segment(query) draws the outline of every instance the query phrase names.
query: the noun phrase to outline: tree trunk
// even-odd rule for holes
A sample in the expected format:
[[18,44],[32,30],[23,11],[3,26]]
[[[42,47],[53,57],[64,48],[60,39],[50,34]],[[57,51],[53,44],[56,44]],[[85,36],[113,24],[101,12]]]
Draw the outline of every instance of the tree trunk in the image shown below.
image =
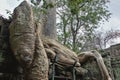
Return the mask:
[[49,5],[49,4],[54,6],[52,7],[48,6],[47,13],[46,21],[47,21],[43,28],[43,35],[44,35],[52,39],[53,39],[57,40],[57,36],[56,27],[56,7],[55,2],[57,1],[53,0],[47,0],[47,5]]

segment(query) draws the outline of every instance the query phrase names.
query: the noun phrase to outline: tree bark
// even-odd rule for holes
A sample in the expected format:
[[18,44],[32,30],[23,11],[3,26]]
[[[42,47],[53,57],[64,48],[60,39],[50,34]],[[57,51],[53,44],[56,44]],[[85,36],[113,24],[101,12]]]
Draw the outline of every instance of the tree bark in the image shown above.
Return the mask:
[[60,63],[67,66],[67,65],[70,66],[71,65],[72,66],[77,60],[76,66],[80,66],[80,65],[77,54],[71,50],[57,42],[56,40],[45,38],[43,38],[42,41],[44,45],[45,49],[48,49],[46,51],[48,56],[49,57],[47,58],[54,59],[55,55],[58,55],[58,59],[59,57],[58,62]]
[[55,2],[57,1],[53,0],[45,0],[47,1],[47,5],[49,5],[49,4],[54,6],[52,7],[48,6],[46,18],[46,23],[43,28],[43,35],[44,35],[52,39],[53,39],[57,40],[57,36],[56,27],[56,7]]

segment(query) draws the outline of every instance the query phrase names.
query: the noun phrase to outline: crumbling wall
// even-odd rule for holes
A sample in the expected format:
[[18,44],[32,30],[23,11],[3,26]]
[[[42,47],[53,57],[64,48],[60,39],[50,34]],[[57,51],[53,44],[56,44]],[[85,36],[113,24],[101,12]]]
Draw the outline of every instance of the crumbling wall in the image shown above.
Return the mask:
[[[113,80],[120,80],[120,44],[116,44],[118,45],[113,45],[110,47],[101,51],[100,52],[104,60],[105,64],[106,65],[110,75],[111,76]],[[103,80],[102,77],[102,75],[100,75],[100,72],[97,65],[96,60],[89,60],[89,61],[85,63],[87,64],[83,64],[82,67],[90,71],[87,73],[89,74],[85,75],[84,80],[93,80],[91,79],[99,80]]]
[[115,80],[120,80],[120,44],[116,44],[118,45],[114,45],[110,47],[111,59],[111,64],[114,76]]
[[109,73],[111,76],[113,80],[120,80],[120,44],[115,44],[117,45],[112,45],[112,46],[104,50],[102,56],[103,54],[104,61],[108,69]]
[[96,60],[92,59],[93,60],[88,60],[90,61],[86,62],[86,64],[83,64],[82,67],[88,70],[88,73],[87,74],[83,76],[83,80],[103,80],[102,77],[102,75],[101,74],[98,66]]

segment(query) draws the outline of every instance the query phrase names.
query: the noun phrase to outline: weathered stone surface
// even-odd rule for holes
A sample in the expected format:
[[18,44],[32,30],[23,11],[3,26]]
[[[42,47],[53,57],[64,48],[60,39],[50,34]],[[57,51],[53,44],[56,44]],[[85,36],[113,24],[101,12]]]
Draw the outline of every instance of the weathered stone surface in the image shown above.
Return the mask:
[[111,66],[112,66],[111,70],[113,71],[114,79],[115,80],[120,80],[120,44],[116,44],[118,45],[114,45],[109,48],[111,56]]
[[16,8],[15,9],[13,15],[13,21],[11,23],[9,29],[10,27],[10,40],[11,48],[16,58],[19,62],[21,65],[22,66],[28,66],[32,63],[34,51],[35,45],[35,30],[33,17],[33,13],[31,8],[29,4],[25,1],[23,2]]
[[20,79],[18,80],[22,80],[21,79],[20,75],[17,74],[20,74],[20,69],[19,65],[14,57],[12,52],[11,51],[9,40],[9,26],[11,22],[11,20],[6,19],[0,16],[0,74],[1,72],[0,76],[0,80],[4,80],[8,78],[9,78],[10,74],[12,76],[11,79],[13,80],[13,78],[17,77]]
[[102,76],[99,69],[97,64],[95,60],[89,60],[88,62],[82,65],[82,67],[86,69],[87,71],[88,69],[88,73],[87,74],[83,76],[83,80],[103,80]]
[[[111,75],[112,80],[120,80],[120,44],[115,44],[117,45],[113,45],[107,49],[103,50],[104,51],[100,53],[103,53],[101,54],[104,60],[106,66],[109,72],[110,77]],[[86,64],[81,67],[84,67],[85,69],[89,69],[92,75],[90,76],[93,77],[95,79],[96,78],[98,80],[103,80],[100,74],[98,67],[96,67],[95,61],[90,61],[92,62],[87,62]],[[91,78],[88,76],[89,79],[85,79],[85,80],[89,80]],[[88,78],[86,77],[85,77],[83,78]]]
[[114,45],[110,47],[111,57],[119,57],[120,55],[120,44],[116,44],[118,45]]

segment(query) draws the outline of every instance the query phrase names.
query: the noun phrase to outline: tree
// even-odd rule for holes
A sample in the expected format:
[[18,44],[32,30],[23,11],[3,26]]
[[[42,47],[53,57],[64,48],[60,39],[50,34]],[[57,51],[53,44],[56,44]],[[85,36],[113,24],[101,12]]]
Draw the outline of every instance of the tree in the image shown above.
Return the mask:
[[110,1],[108,0],[89,0],[91,1],[85,0],[78,0],[74,1],[74,0],[69,1],[65,0],[60,1],[58,0],[59,4],[57,5],[59,5],[57,11],[58,15],[60,19],[60,21],[59,21],[57,26],[58,26],[60,33],[58,33],[60,41],[71,48],[75,51],[77,52],[81,50],[84,46],[88,40],[91,40],[89,39],[93,38],[93,33],[96,28],[98,28],[100,21],[108,20],[110,16],[110,14],[108,10],[107,11],[107,6],[106,4]]
[[56,1],[54,0],[43,0],[43,4],[40,5],[41,0],[37,0],[36,2],[33,0],[30,1],[32,2],[34,6],[33,5],[33,9],[35,16],[34,17],[38,20],[36,21],[43,20],[41,21],[45,24],[43,26],[45,27],[41,28],[44,30],[42,31],[44,36],[46,36],[52,39],[56,39],[57,41],[56,27]]
[[108,44],[109,46],[110,42],[114,42],[114,39],[116,39],[120,37],[120,30],[116,30],[110,29],[112,30],[109,30],[105,32],[99,32],[99,31],[94,33],[94,42],[96,46],[97,44],[97,47],[95,48],[103,49],[107,47]]
[[[56,25],[56,4],[55,6],[56,1],[54,0],[48,0],[46,1],[48,6],[47,11],[47,12],[46,16],[47,14],[46,19],[46,23],[44,27],[43,28],[43,33],[44,35],[49,37],[53,39],[56,39],[57,40]],[[51,5],[53,6],[50,6]]]

